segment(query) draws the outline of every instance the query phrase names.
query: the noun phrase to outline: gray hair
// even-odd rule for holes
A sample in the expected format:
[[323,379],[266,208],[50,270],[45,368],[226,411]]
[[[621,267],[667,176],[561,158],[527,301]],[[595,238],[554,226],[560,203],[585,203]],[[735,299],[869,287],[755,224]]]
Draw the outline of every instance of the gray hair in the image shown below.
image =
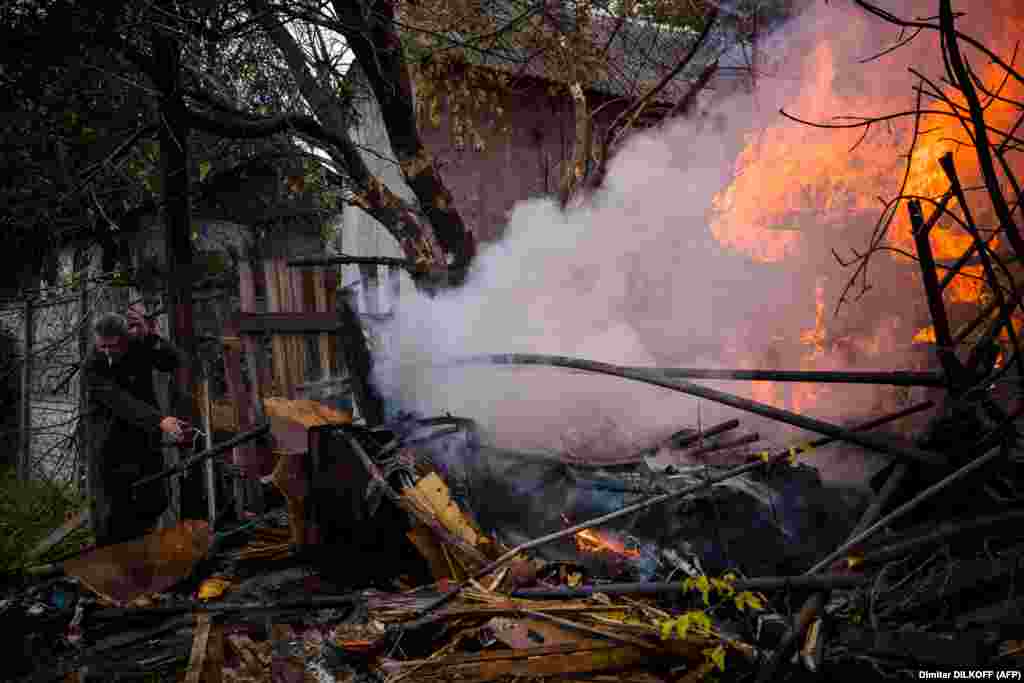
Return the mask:
[[129,336],[129,328],[127,320],[124,316],[116,313],[106,313],[98,317],[93,324],[93,330],[96,335],[102,337],[125,337]]

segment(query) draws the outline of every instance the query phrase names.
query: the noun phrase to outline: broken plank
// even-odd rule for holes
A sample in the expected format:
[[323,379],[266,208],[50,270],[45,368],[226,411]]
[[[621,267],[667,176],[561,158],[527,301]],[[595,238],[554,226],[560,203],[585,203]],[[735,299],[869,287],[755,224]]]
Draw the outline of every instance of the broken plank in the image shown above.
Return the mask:
[[201,613],[196,615],[196,624],[192,647],[185,678],[185,683],[199,683],[204,667],[207,651],[207,646],[210,634],[211,624],[211,615],[207,613]]
[[419,681],[427,672],[442,673],[448,679],[468,683],[472,681],[494,681],[506,676],[546,676],[589,673],[599,671],[623,669],[642,664],[650,660],[650,654],[640,649],[617,646],[593,646],[556,645],[505,651],[501,653],[482,653],[478,655],[458,655],[431,660],[423,660],[405,663],[402,669],[416,667]]
[[225,662],[224,651],[224,627],[220,625],[213,625],[210,630],[207,647],[207,654],[203,669],[202,679],[204,683],[222,683]]

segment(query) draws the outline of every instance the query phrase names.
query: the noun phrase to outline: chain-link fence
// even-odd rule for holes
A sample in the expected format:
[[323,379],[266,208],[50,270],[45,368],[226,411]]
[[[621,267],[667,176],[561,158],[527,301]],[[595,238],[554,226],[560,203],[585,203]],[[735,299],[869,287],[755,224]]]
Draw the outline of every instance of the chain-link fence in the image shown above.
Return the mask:
[[16,386],[14,411],[5,408],[5,415],[15,414],[3,424],[4,461],[18,464],[22,476],[83,485],[84,462],[82,457],[79,424],[82,389],[80,381],[81,362],[90,344],[90,321],[99,313],[124,309],[132,300],[132,291],[112,276],[89,278],[79,276],[67,278],[66,282],[26,292],[19,298],[0,302],[0,328],[14,344],[14,352],[1,359],[0,376],[8,388]]

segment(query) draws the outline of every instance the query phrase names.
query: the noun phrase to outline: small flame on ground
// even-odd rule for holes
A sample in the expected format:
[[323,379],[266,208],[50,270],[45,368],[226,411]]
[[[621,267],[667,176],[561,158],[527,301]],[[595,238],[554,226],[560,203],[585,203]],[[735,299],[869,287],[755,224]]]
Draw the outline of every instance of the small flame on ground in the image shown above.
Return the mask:
[[918,331],[914,336],[912,341],[915,343],[936,343],[937,339],[934,327],[930,325]]
[[[577,548],[580,552],[595,553],[606,551],[632,558],[640,557],[640,552],[636,549],[627,548],[624,543],[611,535],[592,529],[585,529],[575,533],[575,540]],[[562,518],[567,524],[571,523],[563,513]]]

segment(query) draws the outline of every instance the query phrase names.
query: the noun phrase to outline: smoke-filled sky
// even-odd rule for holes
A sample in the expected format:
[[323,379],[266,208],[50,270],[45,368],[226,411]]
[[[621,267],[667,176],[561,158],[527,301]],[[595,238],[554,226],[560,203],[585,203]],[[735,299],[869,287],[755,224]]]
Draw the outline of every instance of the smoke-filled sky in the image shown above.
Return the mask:
[[[612,161],[605,188],[585,206],[563,211],[550,199],[538,198],[516,204],[501,242],[484,248],[464,289],[433,299],[409,292],[387,334],[392,340],[389,357],[376,360],[384,392],[423,414],[451,413],[477,418],[499,444],[523,448],[618,451],[686,426],[704,425],[736,415],[728,409],[676,393],[622,380],[545,368],[437,367],[449,359],[470,354],[520,352],[567,355],[625,365],[684,365],[797,368],[811,350],[799,333],[815,326],[816,300],[824,295],[830,326],[843,324],[831,319],[836,296],[849,273],[839,268],[826,247],[862,244],[868,238],[863,226],[836,226],[834,216],[802,238],[803,246],[781,262],[763,263],[716,243],[709,229],[713,197],[729,183],[744,135],[779,123],[779,107],[815,119],[837,114],[881,113],[912,99],[909,60],[936,74],[942,63],[905,50],[870,65],[856,63],[897,32],[844,2],[815,2],[807,13],[776,32],[763,56],[772,69],[754,95],[737,95],[718,103],[697,122],[680,121],[630,139]],[[920,314],[910,303],[921,296],[917,288],[894,295],[881,289],[852,312],[861,335],[875,345],[872,357],[818,357],[813,368],[900,368],[905,359],[891,355],[905,341],[899,320]],[[826,418],[857,418],[877,410],[879,395],[863,387],[844,387],[822,394],[810,412]],[[878,172],[895,194],[903,149],[878,137],[888,154]],[[828,144],[829,132],[809,128],[794,135],[795,144]],[[877,103],[879,111],[829,111],[851,96],[856,104]],[[817,171],[811,166],[786,182],[812,185]],[[750,383],[736,382],[717,386],[750,396]],[[823,70],[818,45],[829,44],[831,69]],[[774,170],[769,163],[757,171],[769,178]],[[739,415],[747,428],[756,425],[754,418]],[[757,182],[747,189],[758,199]]]

